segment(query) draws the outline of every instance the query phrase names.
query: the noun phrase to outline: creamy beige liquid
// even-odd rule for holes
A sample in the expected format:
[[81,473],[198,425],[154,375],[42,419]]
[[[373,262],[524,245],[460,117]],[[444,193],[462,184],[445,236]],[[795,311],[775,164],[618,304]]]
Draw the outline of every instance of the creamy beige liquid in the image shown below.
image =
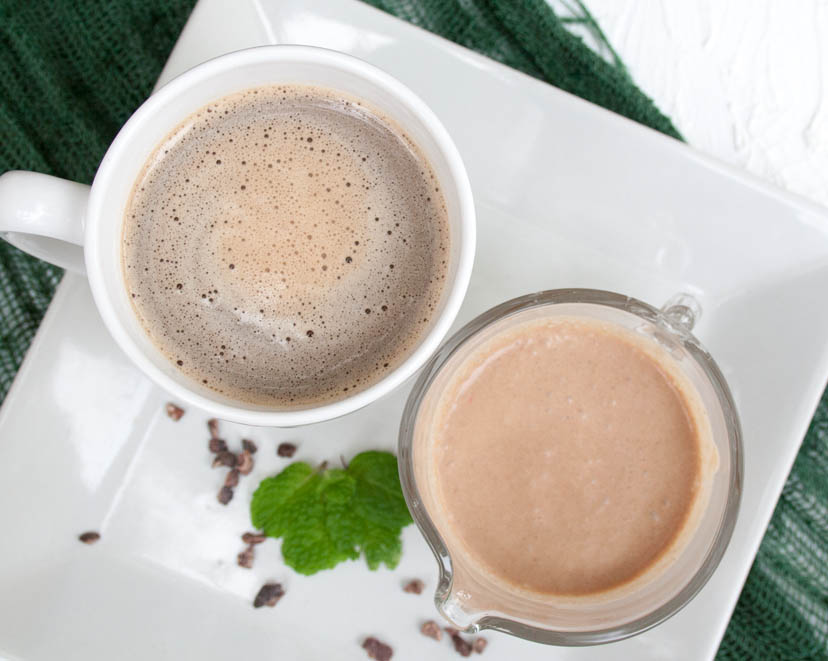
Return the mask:
[[136,183],[125,216],[122,257],[125,280],[136,312],[149,336],[175,367],[203,386],[235,400],[280,408],[306,407],[346,397],[375,383],[409,356],[427,329],[441,300],[448,267],[449,236],[447,212],[435,175],[421,151],[392,121],[360,101],[320,87],[289,85],[255,88],[219,99],[190,116],[159,145]]
[[564,317],[529,321],[492,337],[465,359],[442,392],[430,432],[430,455],[437,524],[452,553],[464,553],[468,562],[502,582],[534,593],[577,597],[604,593],[628,584],[677,551],[692,532],[704,500],[704,486],[717,464],[708,421],[694,390],[663,349],[650,340],[614,324],[585,318]]

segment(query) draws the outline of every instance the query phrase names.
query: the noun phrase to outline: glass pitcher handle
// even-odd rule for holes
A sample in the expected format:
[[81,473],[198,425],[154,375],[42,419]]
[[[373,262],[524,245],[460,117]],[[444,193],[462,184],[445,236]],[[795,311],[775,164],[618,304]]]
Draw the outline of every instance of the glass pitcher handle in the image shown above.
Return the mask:
[[689,335],[701,316],[702,312],[702,308],[697,299],[687,293],[678,293],[668,299],[666,303],[660,308],[660,315],[664,323],[672,330],[681,335]]

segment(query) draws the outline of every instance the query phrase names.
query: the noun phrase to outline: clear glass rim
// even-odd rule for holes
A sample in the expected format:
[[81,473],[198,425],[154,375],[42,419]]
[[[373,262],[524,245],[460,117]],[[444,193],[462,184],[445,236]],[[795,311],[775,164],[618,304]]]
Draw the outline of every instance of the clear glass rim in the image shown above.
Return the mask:
[[[531,641],[562,646],[586,646],[618,641],[643,632],[661,623],[682,609],[704,586],[717,567],[731,538],[737,516],[742,493],[743,469],[742,433],[733,398],[722,373],[713,359],[692,334],[671,328],[676,337],[705,373],[713,388],[720,403],[728,435],[730,470],[727,501],[710,548],[698,570],[678,593],[655,610],[640,617],[616,626],[586,631],[560,631],[536,627],[499,616],[483,616],[465,630],[471,634],[486,629],[501,631]],[[417,525],[435,556],[440,570],[434,603],[441,612],[444,601],[450,593],[453,576],[451,559],[443,540],[424,508],[414,476],[412,453],[414,427],[421,403],[430,385],[443,366],[463,344],[485,328],[505,318],[535,307],[567,303],[580,303],[606,306],[632,313],[653,323],[664,325],[665,319],[657,308],[634,298],[603,290],[573,288],[544,291],[515,298],[493,307],[469,322],[444,343],[425,365],[407,400],[400,426],[398,450],[401,485],[408,506]]]

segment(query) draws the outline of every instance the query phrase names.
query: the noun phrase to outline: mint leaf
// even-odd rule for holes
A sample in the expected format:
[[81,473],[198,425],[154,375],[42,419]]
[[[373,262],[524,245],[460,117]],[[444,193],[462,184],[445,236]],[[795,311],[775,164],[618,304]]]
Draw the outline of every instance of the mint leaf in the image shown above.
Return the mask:
[[279,475],[262,481],[255,494],[251,506],[251,519],[254,526],[259,529],[268,529],[270,535],[277,537],[283,535],[286,530],[290,528],[290,517],[296,500],[301,500],[308,489],[315,490],[320,477],[308,464],[301,462],[295,462],[283,470]]
[[396,457],[388,452],[368,451],[355,456],[348,466],[348,471],[357,481],[354,506],[358,514],[372,523],[390,528],[401,528],[413,522],[401,490]]
[[254,526],[264,530],[269,536],[283,537],[282,552],[286,563],[300,573],[311,574],[323,569],[331,568],[343,560],[358,557],[358,552],[336,540],[328,526],[329,519],[336,519],[336,512],[342,509],[354,490],[353,479],[340,469],[329,470],[322,473],[315,471],[307,463],[297,462],[290,465],[277,476],[262,481],[254,495],[251,507],[251,518]]
[[375,570],[384,562],[389,569],[394,569],[398,564],[402,551],[402,544],[399,534],[400,528],[393,529],[366,522],[361,549],[365,556],[369,569]]
[[270,537],[282,537],[282,552],[285,562],[299,573],[312,574],[363,554],[370,569],[376,569],[383,563],[391,569],[397,566],[402,552],[401,529],[412,521],[402,494],[394,455],[386,452],[369,451],[357,455],[346,469],[315,470],[305,462],[295,462],[275,476],[262,481],[253,496],[251,507],[251,519],[254,526]]

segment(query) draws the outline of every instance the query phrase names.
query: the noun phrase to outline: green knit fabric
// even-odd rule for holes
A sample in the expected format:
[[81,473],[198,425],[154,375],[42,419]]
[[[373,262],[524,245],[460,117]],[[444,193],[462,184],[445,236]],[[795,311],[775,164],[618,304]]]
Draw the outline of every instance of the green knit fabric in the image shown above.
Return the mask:
[[[88,183],[116,131],[150,91],[192,7],[192,0],[121,0],[113,3],[90,0],[0,0],[0,170],[31,169]],[[828,659],[828,398],[823,397],[719,651],[720,659]],[[559,19],[543,0],[369,0],[374,6],[676,138],[677,130],[634,85],[616,58],[607,63],[568,30],[569,19]],[[0,401],[5,395],[60,278],[60,270],[27,256],[0,240]],[[580,22],[590,27],[589,17],[580,12]]]

